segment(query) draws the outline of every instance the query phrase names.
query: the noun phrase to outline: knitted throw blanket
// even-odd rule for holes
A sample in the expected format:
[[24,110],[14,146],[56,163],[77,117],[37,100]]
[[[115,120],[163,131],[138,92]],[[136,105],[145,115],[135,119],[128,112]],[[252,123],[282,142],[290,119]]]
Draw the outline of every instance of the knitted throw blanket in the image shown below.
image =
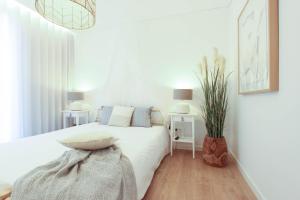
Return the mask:
[[11,198],[11,200],[136,200],[137,197],[136,181],[130,160],[122,154],[120,149],[115,147],[111,147],[103,150],[93,151],[72,150],[65,152],[61,157],[45,165],[38,167],[16,181],[13,187]]

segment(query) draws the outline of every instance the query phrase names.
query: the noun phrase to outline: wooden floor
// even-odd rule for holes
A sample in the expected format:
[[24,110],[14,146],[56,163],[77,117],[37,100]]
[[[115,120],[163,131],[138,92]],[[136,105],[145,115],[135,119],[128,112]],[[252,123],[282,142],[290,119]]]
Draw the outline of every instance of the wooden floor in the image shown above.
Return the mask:
[[151,185],[149,188],[144,200],[255,200],[256,198],[238,170],[236,162],[231,157],[229,165],[225,168],[216,168],[205,165],[201,158],[200,152],[197,152],[196,159],[192,160],[192,155],[190,151],[176,150],[172,157],[168,156],[163,160],[155,175]]

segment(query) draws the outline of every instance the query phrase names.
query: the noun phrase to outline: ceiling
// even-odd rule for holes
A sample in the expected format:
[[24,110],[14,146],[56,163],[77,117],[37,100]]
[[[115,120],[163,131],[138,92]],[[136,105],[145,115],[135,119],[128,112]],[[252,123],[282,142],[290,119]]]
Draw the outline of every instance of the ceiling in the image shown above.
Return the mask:
[[[111,1],[103,0],[97,0],[97,11],[99,15],[104,17],[106,16],[110,16],[111,14],[119,16],[130,16],[139,19],[147,19],[156,18],[169,15],[173,15],[183,13],[194,12],[194,11],[210,9],[216,7],[221,7],[226,6],[232,1],[228,0],[109,0]],[[101,15],[105,13],[105,16]]]
[[[102,11],[106,12],[110,11],[114,12],[118,11],[123,10],[129,11],[141,16],[147,16],[151,17],[159,15],[168,14],[175,14],[179,12],[191,12],[195,10],[204,9],[210,9],[216,7],[223,7],[228,5],[233,0],[96,0],[98,13]],[[16,0],[30,8],[34,9],[34,4],[35,0]]]
[[[97,8],[97,24],[99,25],[108,24],[120,21],[135,20],[146,20],[157,19],[168,16],[177,15],[196,12],[203,10],[205,11],[215,9],[213,8],[225,7],[229,6],[233,0],[96,0]],[[18,1],[31,9],[35,10],[34,5],[35,0],[16,0]]]

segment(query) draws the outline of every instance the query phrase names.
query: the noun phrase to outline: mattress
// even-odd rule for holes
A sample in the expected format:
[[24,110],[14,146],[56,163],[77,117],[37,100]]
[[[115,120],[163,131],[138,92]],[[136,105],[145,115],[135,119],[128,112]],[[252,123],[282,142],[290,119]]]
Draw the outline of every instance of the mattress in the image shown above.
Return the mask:
[[154,126],[150,128],[136,127],[115,127],[103,125],[99,125],[98,123],[92,123],[69,128],[40,135],[21,139],[8,143],[0,144],[0,180],[13,184],[16,179],[34,168],[57,158],[69,149],[58,143],[57,139],[84,131],[89,131],[104,130],[113,134],[118,140],[116,143],[121,149],[124,155],[128,157],[132,163],[136,178],[138,198],[142,199],[146,192],[150,184],[154,174],[164,156],[169,152],[169,137],[165,127],[163,126]]

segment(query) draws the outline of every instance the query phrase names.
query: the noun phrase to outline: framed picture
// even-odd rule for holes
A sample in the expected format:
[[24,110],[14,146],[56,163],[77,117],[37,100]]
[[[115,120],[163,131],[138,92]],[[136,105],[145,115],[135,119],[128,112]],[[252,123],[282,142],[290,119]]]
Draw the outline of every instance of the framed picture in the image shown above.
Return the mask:
[[238,19],[238,86],[239,94],[249,94],[279,91],[279,43],[278,0],[248,0],[245,5]]

